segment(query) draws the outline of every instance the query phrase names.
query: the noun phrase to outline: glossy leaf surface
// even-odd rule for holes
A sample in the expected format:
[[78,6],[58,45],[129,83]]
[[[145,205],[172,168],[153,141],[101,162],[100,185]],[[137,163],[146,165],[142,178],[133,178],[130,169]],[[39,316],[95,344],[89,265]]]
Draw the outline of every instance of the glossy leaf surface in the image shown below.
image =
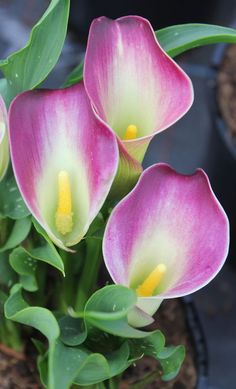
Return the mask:
[[134,291],[125,287],[118,285],[111,285],[103,288],[94,293],[88,301],[86,305],[84,314],[86,322],[95,327],[101,330],[116,336],[120,336],[126,338],[142,338],[148,336],[150,333],[138,330],[132,327],[128,324],[127,315],[130,310],[135,306],[136,300],[136,295]]
[[176,25],[164,28],[156,31],[156,36],[162,47],[172,58],[184,52],[197,47],[206,45],[211,44],[224,42],[227,43],[236,43],[236,30],[232,28],[224,27],[215,25],[201,24],[184,24],[180,25]]
[[66,35],[69,10],[69,0],[52,0],[48,8],[38,22],[33,28],[29,40],[24,48],[12,54],[7,58],[0,62],[0,69],[6,78],[6,82],[1,84],[1,91],[7,104],[17,94],[25,90],[33,89],[43,81],[54,67],[58,59],[62,49]]
[[12,219],[19,219],[24,218],[30,214],[30,212],[26,206],[21,196],[16,183],[14,177],[5,177],[0,184],[0,218],[4,218],[8,217]]
[[31,226],[31,219],[32,218],[28,217],[27,218],[16,220],[5,244],[1,247],[0,248],[0,252],[5,252],[3,251],[9,250],[15,247],[25,240],[29,233]]
[[38,330],[47,338],[49,342],[53,342],[59,335],[59,327],[55,318],[51,312],[48,309],[40,307],[30,307],[22,297],[21,287],[19,285],[15,285],[10,296],[7,300],[5,304],[5,314],[6,318],[17,322],[23,324],[30,326]]

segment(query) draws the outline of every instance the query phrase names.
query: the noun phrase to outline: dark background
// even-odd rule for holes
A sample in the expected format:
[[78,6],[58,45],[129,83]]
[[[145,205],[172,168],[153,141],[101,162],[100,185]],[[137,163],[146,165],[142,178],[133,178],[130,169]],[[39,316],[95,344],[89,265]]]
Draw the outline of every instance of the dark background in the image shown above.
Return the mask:
[[[145,161],[145,166],[161,161],[168,162],[179,171],[185,173],[191,173],[198,167],[204,168],[210,177],[213,187],[227,211],[232,220],[232,226],[236,224],[235,206],[231,194],[235,193],[236,159],[228,161],[229,155],[225,158],[221,149],[221,140],[218,135],[215,121],[213,116],[214,108],[215,64],[221,50],[214,45],[193,50],[177,58],[178,62],[190,76],[194,85],[195,101],[189,113],[171,128],[156,136],[149,148]],[[117,1],[73,0],[72,5],[70,23],[70,31],[60,60],[46,84],[50,87],[57,87],[62,83],[68,73],[83,57],[89,25],[92,19],[97,16],[105,15],[113,18],[128,14],[137,14],[149,18],[155,30],[172,24],[200,22],[229,26],[236,23],[236,0],[218,0],[181,1],[127,0]],[[207,340],[209,355],[209,377],[210,389],[236,389],[236,375],[235,371],[236,347],[236,258],[234,253],[231,249],[230,257],[220,274],[206,287],[193,296],[199,311]],[[0,57],[4,58],[13,51],[20,48],[26,43],[30,29],[37,20],[47,6],[47,1],[41,0],[0,0]],[[231,187],[227,184],[231,180]]]

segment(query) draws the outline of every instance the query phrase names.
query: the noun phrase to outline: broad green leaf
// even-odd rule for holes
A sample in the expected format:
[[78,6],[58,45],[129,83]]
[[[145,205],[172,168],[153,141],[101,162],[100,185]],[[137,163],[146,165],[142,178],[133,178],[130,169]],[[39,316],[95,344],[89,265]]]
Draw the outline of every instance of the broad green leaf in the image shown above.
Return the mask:
[[30,214],[30,213],[25,204],[21,196],[14,178],[13,176],[9,177],[7,175],[0,184],[0,218],[4,218],[8,217],[12,219],[19,219],[24,218]]
[[129,348],[127,343],[124,343],[119,349],[108,354],[92,353],[85,348],[69,347],[65,346],[62,342],[56,341],[50,353],[50,359],[49,384],[50,389],[68,389],[73,382],[79,385],[91,385],[105,380],[119,374],[127,368],[129,364],[128,360],[129,354]]
[[23,324],[30,326],[40,331],[48,340],[52,344],[59,335],[59,327],[57,322],[52,312],[45,308],[39,307],[30,307],[23,298],[22,295],[21,286],[15,285],[10,296],[7,300],[5,304],[5,315],[7,319]]
[[87,379],[93,378],[93,371],[99,369],[99,376],[97,377],[98,381],[102,380],[104,376],[109,376],[109,368],[105,358],[99,354],[94,354],[90,355],[87,351],[74,347],[69,347],[65,346],[62,342],[56,341],[53,348],[51,348],[50,352],[49,361],[49,389],[68,389],[75,380],[78,375],[84,372],[88,366],[90,370]]
[[165,338],[162,332],[158,330],[153,333],[151,333],[148,337],[141,339],[134,339],[130,340],[131,356],[132,360],[134,361],[141,358],[144,355],[150,356],[155,358],[156,359],[159,352],[163,350],[165,343]]
[[[80,371],[75,381],[74,382],[80,385],[84,385],[93,384],[104,381],[120,374],[127,369],[130,364],[128,360],[129,354],[129,348],[126,342],[117,350],[104,355],[100,354],[90,354],[86,364]],[[105,370],[105,365],[107,367]]]
[[34,248],[28,251],[28,255],[37,260],[42,261],[56,268],[60,271],[61,271],[63,275],[65,275],[64,270],[64,265],[63,261],[55,247],[45,232],[42,228],[36,221],[34,218],[33,221],[34,226],[39,234],[43,237],[46,242],[43,246]]
[[33,28],[29,40],[24,48],[12,54],[7,58],[1,61],[0,62],[0,69],[7,80],[7,88],[5,87],[5,97],[7,104],[17,94],[25,90],[32,89],[39,85],[47,76],[54,67],[58,59],[62,49],[66,35],[69,10],[69,0],[52,0],[48,8],[37,24]]
[[21,284],[24,289],[32,292],[37,290],[38,288],[36,277],[37,261],[36,259],[32,258],[26,250],[22,247],[16,247],[11,253],[9,258],[11,266],[20,277],[20,280],[19,280]]
[[131,360],[132,362],[138,359],[142,358],[142,356],[146,355],[154,358],[160,362],[163,371],[162,376],[162,380],[167,381],[173,379],[178,373],[180,369],[184,359],[185,355],[185,350],[183,346],[172,347],[165,347],[165,338],[161,331],[157,330],[149,336],[143,339],[137,339],[129,340],[130,347],[131,351]]
[[66,80],[63,85],[63,87],[68,87],[75,84],[80,82],[83,78],[83,68],[84,62],[82,61],[76,66],[68,76],[66,79]]
[[58,253],[51,248],[47,243],[45,246],[35,248],[28,250],[22,247],[17,248],[11,253],[10,257],[11,265],[18,274],[27,275],[33,275],[31,271],[36,271],[36,262],[39,261],[44,262],[54,267],[60,271],[61,271],[64,276],[64,266],[61,258]]
[[185,357],[185,350],[184,346],[179,345],[181,346],[173,347],[166,347],[157,354],[156,358],[160,363],[162,367],[163,371],[162,379],[163,381],[167,381],[171,380],[176,377],[179,372],[180,369]]
[[128,324],[127,315],[129,311],[133,308],[136,302],[136,295],[134,291],[123,286],[117,285],[110,285],[112,286],[107,286],[95,292],[88,301],[85,307],[84,315],[86,322],[93,326],[113,335],[128,338],[142,338],[149,335],[149,333],[135,329]]
[[87,336],[87,330],[83,319],[78,318],[74,318],[70,316],[64,316],[59,320],[59,324],[61,332],[61,334],[60,338],[65,345],[72,346],[77,346],[83,343],[85,340]]
[[172,57],[174,57],[184,52],[193,48],[210,44],[225,42],[226,43],[236,43],[236,30],[232,28],[224,27],[215,25],[201,24],[184,24],[180,25],[176,25],[164,28],[156,31],[156,35],[159,42],[165,51]]
[[15,222],[8,238],[5,244],[1,247],[0,248],[0,252],[5,252],[3,251],[9,250],[15,247],[25,240],[28,235],[30,231],[31,225],[31,219],[30,217],[26,217],[15,221]]
[[16,273],[13,270],[9,263],[9,254],[6,252],[3,253],[0,253],[0,285],[2,285],[6,287],[3,289],[10,288],[15,284],[16,280],[17,282],[17,277]]

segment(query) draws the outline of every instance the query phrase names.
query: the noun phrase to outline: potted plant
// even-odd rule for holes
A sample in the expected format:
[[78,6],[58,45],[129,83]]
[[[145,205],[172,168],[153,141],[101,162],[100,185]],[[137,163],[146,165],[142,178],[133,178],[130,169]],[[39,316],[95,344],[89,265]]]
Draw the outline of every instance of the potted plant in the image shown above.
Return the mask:
[[[154,32],[149,22],[140,16],[128,16],[113,20],[103,17],[96,19],[91,25],[84,63],[77,66],[60,89],[52,90],[39,88],[58,60],[66,34],[70,3],[66,0],[52,0],[44,15],[33,28],[29,41],[24,48],[0,62],[3,77],[0,82],[0,159],[1,287],[1,337],[2,349],[20,359],[25,357],[23,353],[30,337],[38,353],[37,363],[41,384],[49,389],[66,389],[71,387],[104,388],[117,388],[128,385],[132,388],[145,388],[156,379],[166,382],[175,378],[180,369],[186,353],[182,344],[166,345],[165,337],[158,324],[163,300],[171,307],[169,299],[188,295],[207,284],[218,272],[226,259],[229,242],[228,218],[212,191],[207,175],[199,168],[192,176],[183,176],[164,163],[156,164],[143,171],[142,162],[148,145],[154,135],[165,129],[177,120],[190,108],[193,98],[192,84],[189,78],[171,57],[198,45],[236,38],[234,29],[203,25],[186,25],[174,26]],[[155,362],[154,371],[130,380],[128,369],[146,358]],[[103,261],[112,280],[109,285],[104,285],[100,272]],[[178,304],[175,313],[182,309]]]

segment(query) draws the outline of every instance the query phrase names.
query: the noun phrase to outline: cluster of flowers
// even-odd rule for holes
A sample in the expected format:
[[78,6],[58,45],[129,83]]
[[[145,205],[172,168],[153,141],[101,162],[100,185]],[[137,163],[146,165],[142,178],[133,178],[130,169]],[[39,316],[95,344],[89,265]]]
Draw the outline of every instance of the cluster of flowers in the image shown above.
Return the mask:
[[172,59],[162,50],[148,21],[140,17],[129,16],[113,21],[103,17],[95,20],[91,26],[84,64],[84,81],[69,88],[57,90],[37,90],[24,92],[16,97],[10,106],[8,119],[3,101],[1,101],[0,134],[1,160],[0,173],[3,178],[8,162],[8,135],[12,165],[18,185],[25,202],[31,212],[57,246],[65,250],[79,242],[85,235],[91,223],[100,210],[109,193],[122,194],[130,192],[114,208],[107,224],[103,241],[103,255],[108,270],[115,283],[127,286],[135,290],[138,296],[137,311],[132,313],[131,322],[136,326],[151,323],[153,314],[163,299],[185,295],[197,290],[208,283],[218,272],[226,259],[229,241],[229,230],[227,217],[212,191],[206,174],[199,168],[192,176],[181,175],[164,163],[155,164],[143,172],[141,164],[149,143],[154,135],[165,129],[182,117],[191,106],[193,99],[192,84],[188,77]]

